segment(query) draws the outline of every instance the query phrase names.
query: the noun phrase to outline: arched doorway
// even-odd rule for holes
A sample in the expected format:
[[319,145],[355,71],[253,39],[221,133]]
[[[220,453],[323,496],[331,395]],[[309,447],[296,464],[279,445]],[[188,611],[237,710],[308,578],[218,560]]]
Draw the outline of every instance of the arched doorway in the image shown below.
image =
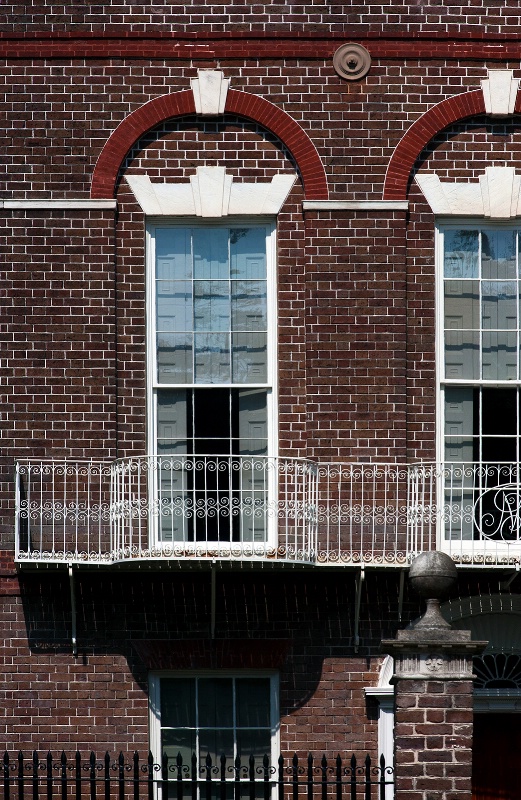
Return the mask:
[[472,786],[473,800],[518,800],[521,795],[521,785],[519,769],[519,754],[521,750],[521,672],[521,596],[501,594],[468,598],[449,602],[443,607],[444,614],[454,628],[471,629],[472,638],[489,642],[485,652],[474,659],[474,671],[475,675]]

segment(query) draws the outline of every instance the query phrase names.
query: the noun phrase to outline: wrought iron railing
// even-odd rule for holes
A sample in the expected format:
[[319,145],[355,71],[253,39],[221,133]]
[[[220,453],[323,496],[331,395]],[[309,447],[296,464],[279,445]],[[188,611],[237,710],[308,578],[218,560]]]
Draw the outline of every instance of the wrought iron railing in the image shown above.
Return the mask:
[[83,800],[207,800],[339,800],[391,800],[394,781],[392,766],[386,764],[383,756],[374,761],[368,756],[359,762],[354,755],[345,759],[339,756],[329,761],[324,757],[315,760],[310,753],[305,759],[280,757],[272,766],[268,756],[233,760],[222,756],[214,763],[209,755],[199,764],[195,755],[185,764],[180,754],[173,759],[163,758],[162,763],[155,763],[152,754],[142,760],[137,752],[127,760],[122,753],[115,760],[107,753],[99,760],[93,752],[84,760],[79,752],[69,759],[64,752],[55,760],[50,752],[42,757],[36,752],[27,757],[21,752],[12,756],[6,751],[3,758],[3,800]]
[[143,559],[205,559],[296,561],[311,564],[382,565],[406,565],[414,555],[425,550],[443,549],[463,565],[500,565],[521,563],[521,468],[516,464],[318,464],[301,459],[248,456],[160,456],[124,459],[112,463],[96,462],[19,461],[17,467],[16,526],[16,557],[19,562],[87,562],[112,563]]
[[504,464],[459,462],[454,463],[413,465],[409,467],[409,551],[411,555],[433,548],[435,543],[461,564],[494,565],[519,564],[521,560],[521,466],[517,463]]
[[136,559],[195,558],[247,558],[314,562],[316,553],[317,471],[315,464],[305,460],[247,456],[151,456],[118,460],[112,463],[42,461],[17,463],[16,532],[16,558],[21,561],[112,562]]

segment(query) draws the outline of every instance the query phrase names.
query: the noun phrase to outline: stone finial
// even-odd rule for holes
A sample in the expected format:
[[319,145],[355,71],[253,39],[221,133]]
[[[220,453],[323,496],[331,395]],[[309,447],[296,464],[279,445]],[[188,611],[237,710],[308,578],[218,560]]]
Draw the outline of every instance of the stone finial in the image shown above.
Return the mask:
[[452,559],[447,554],[437,551],[425,552],[415,558],[409,570],[409,579],[412,586],[426,601],[427,609],[424,615],[415,627],[419,628],[450,628],[449,624],[445,621],[440,611],[440,601],[448,595],[457,583],[457,569]]

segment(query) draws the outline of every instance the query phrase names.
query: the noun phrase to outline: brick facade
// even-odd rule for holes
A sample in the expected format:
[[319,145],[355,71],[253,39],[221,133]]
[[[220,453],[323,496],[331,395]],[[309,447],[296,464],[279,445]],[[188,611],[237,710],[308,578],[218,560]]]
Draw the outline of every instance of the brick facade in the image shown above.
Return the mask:
[[[406,542],[394,562],[374,559],[359,541],[341,547],[360,554],[348,561],[336,555],[325,565],[277,563],[273,553],[261,563],[149,557],[138,564],[74,563],[78,654],[72,654],[73,622],[67,556],[57,565],[14,562],[15,460],[127,460],[152,452],[147,427],[147,335],[146,218],[125,177],[149,175],[153,183],[188,183],[198,167],[223,167],[237,182],[266,183],[276,175],[298,176],[277,217],[277,454],[327,463],[372,462],[400,465],[437,459],[435,218],[413,175],[434,172],[444,181],[476,182],[489,165],[519,168],[521,92],[513,116],[486,118],[481,83],[489,69],[512,69],[521,78],[520,11],[512,1],[456,7],[447,0],[435,6],[411,4],[194,5],[9,3],[0,15],[0,100],[4,113],[0,191],[1,310],[0,591],[3,739],[9,749],[149,750],[149,673],[258,669],[277,671],[280,678],[280,746],[283,753],[377,753],[378,722],[363,689],[376,686],[383,659],[379,643],[418,616],[422,606],[399,574],[407,567]],[[470,688],[460,704],[457,685],[431,683],[402,691],[397,720],[398,765],[406,763],[418,735],[427,763],[433,750],[455,749],[442,738],[447,717],[464,725],[462,755],[441,768],[436,757],[420,792],[398,781],[398,790],[412,800],[430,797],[428,780],[436,781],[444,797],[457,800],[459,769],[469,772],[472,728]],[[230,83],[224,115],[197,115],[190,83],[202,69],[220,70]],[[344,81],[333,71],[332,54],[346,40],[363,44],[373,57],[369,74],[360,81]],[[518,554],[498,571],[474,562],[460,579],[460,597],[496,593],[498,579],[507,580]],[[211,571],[216,571],[216,599],[212,604]],[[518,596],[516,582],[499,593]],[[368,561],[364,581],[359,567]]]

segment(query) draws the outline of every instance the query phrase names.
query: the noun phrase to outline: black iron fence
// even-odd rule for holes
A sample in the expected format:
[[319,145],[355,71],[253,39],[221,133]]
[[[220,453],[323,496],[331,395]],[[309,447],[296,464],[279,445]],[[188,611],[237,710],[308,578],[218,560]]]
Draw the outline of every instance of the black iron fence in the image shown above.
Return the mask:
[[199,763],[195,755],[185,764],[180,754],[174,759],[164,756],[161,764],[154,762],[152,754],[142,760],[137,752],[127,760],[122,753],[114,760],[108,752],[99,760],[93,752],[84,760],[79,752],[69,759],[64,752],[56,760],[50,752],[42,758],[37,751],[28,758],[21,752],[14,756],[5,751],[3,759],[3,800],[390,800],[394,781],[392,767],[386,764],[383,755],[376,763],[367,755],[361,762],[354,755],[344,760],[340,756],[328,761],[324,755],[317,760],[310,754],[305,759],[280,757],[276,764],[271,764],[268,756],[230,759],[222,756],[214,762],[209,755]]

